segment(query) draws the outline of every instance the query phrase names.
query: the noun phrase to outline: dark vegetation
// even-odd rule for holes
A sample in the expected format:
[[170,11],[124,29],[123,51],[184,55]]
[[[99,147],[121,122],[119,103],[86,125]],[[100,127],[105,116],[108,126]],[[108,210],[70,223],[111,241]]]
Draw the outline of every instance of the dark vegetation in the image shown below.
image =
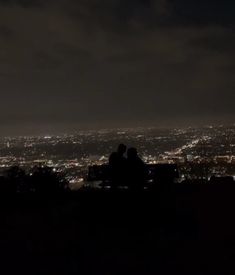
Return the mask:
[[7,195],[15,193],[19,193],[23,194],[26,193],[30,194],[35,193],[39,195],[43,195],[47,194],[54,195],[58,193],[64,192],[68,191],[68,184],[65,178],[60,173],[54,172],[52,168],[44,166],[44,167],[39,166],[34,168],[30,173],[26,173],[24,170],[17,166],[14,166],[4,172],[0,179],[0,192]]
[[0,222],[0,247],[1,261],[0,270],[1,274],[105,274],[234,274],[235,246],[235,225],[234,221],[235,205],[234,197],[235,187],[231,181],[223,180],[211,182],[190,182],[170,185],[162,180],[161,184],[156,184],[154,188],[144,190],[102,189],[85,189],[69,193],[66,181],[58,174],[48,167],[36,168],[29,175],[19,168],[15,167],[7,171],[1,179]]

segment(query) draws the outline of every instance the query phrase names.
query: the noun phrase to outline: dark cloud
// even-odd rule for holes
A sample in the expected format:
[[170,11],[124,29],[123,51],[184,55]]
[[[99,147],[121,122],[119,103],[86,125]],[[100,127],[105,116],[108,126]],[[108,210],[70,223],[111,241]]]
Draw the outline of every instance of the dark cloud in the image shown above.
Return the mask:
[[173,8],[172,7],[173,12],[172,15],[176,21],[181,23],[187,26],[190,25],[194,25],[199,27],[205,25],[209,25],[214,24],[219,25],[228,26],[235,23],[235,19],[234,15],[235,11],[235,2],[228,0],[220,1],[222,0],[197,0],[193,1],[181,0],[169,0]]
[[233,108],[235,83],[234,78],[235,37],[234,32],[234,4],[230,1],[219,1],[147,0],[91,0],[15,1],[0,1],[0,83],[1,87],[0,106],[1,122],[13,127],[17,125],[58,125],[97,125],[109,125],[157,121],[163,124],[165,120],[175,121],[179,119],[193,121],[197,118],[203,120],[209,117],[225,119],[234,117],[235,113]]

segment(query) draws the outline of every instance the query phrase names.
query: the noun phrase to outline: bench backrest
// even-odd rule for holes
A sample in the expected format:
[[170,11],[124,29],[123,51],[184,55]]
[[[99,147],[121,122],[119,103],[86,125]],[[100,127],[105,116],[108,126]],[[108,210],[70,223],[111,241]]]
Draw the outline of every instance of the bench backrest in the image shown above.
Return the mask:
[[[147,164],[146,167],[147,167],[148,175],[148,180],[154,180],[158,181],[165,180],[173,180],[179,178],[179,174],[178,167],[176,164]],[[88,175],[87,180],[91,182],[94,181],[109,181],[110,179],[109,165],[93,165],[95,166],[90,166],[88,169]]]
[[90,166],[88,169],[88,175],[87,180],[90,181],[106,181],[110,179],[109,166],[110,165],[93,165],[95,166]]

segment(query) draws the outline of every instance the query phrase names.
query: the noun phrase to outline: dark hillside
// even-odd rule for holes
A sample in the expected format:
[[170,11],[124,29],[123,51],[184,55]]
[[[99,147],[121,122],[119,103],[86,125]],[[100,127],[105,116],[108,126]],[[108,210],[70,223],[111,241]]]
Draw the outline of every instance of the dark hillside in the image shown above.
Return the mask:
[[34,194],[17,194],[7,197],[2,195],[0,205],[1,225],[0,230],[1,274],[26,274],[154,274],[234,274],[235,229],[234,218],[235,202],[234,204],[234,186],[196,185],[183,185],[177,187],[170,193],[159,188],[151,192],[134,193],[123,191],[104,191],[100,190],[73,192],[62,194],[42,196]]

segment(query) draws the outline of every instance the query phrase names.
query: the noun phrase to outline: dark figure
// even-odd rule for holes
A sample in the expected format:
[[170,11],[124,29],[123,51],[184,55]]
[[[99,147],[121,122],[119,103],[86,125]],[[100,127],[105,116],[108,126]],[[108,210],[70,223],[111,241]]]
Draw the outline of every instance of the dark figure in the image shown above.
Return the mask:
[[147,172],[146,166],[145,164],[138,155],[137,150],[136,148],[129,148],[127,152],[127,177],[129,188],[133,190],[142,190],[145,184]]
[[110,156],[109,160],[110,174],[111,183],[112,188],[116,188],[121,185],[124,185],[125,180],[126,176],[126,163],[127,161],[124,155],[126,152],[127,147],[123,144],[120,144],[118,147],[117,152],[113,152]]

